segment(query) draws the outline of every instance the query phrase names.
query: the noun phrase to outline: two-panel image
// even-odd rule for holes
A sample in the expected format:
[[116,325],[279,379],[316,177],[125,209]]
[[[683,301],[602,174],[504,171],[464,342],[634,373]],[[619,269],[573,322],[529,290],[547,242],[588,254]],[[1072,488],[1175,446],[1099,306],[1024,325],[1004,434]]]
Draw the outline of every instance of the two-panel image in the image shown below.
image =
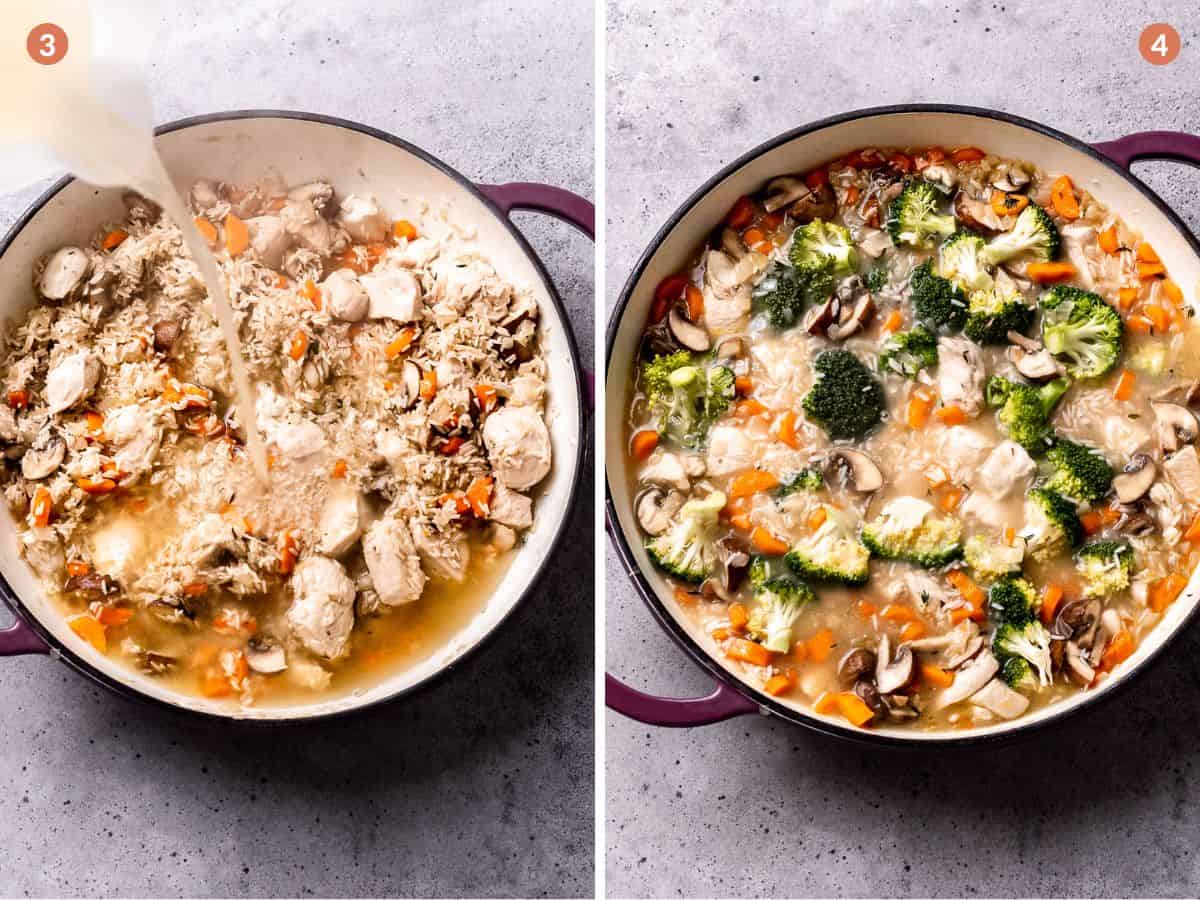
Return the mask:
[[0,897],[1195,897],[1200,889],[1200,813],[1190,799],[1200,762],[1200,333],[1199,12],[1192,4],[844,2],[766,7],[579,0],[476,4],[153,0],[9,0],[0,12],[0,651]]

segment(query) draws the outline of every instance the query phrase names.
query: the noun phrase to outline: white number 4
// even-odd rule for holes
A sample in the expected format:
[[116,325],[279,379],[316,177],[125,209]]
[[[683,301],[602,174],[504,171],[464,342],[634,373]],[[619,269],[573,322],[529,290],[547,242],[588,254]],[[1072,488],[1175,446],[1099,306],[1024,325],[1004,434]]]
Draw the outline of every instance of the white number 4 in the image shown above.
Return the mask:
[[1151,45],[1150,51],[1164,57],[1170,53],[1166,34],[1160,32]]
[[56,47],[55,35],[49,33],[45,33],[40,36],[40,40],[43,46],[38,54],[43,57],[51,57],[55,55]]

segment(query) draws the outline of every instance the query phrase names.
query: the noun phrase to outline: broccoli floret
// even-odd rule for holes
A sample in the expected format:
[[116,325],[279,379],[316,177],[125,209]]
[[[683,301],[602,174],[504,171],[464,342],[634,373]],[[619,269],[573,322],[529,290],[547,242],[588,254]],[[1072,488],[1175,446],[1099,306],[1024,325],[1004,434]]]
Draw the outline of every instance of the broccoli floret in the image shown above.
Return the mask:
[[1031,666],[1036,674],[1036,681],[1039,686],[1050,685],[1052,678],[1052,664],[1050,654],[1050,635],[1043,625],[1034,618],[1021,624],[1000,624],[994,633],[992,647],[993,653],[1004,668],[1013,657],[1022,659]]
[[950,281],[935,274],[932,269],[932,262],[927,260],[913,270],[910,279],[910,298],[916,318],[933,330],[951,332],[960,330],[965,322],[968,308],[968,302],[962,290]]
[[823,428],[833,440],[861,439],[880,424],[886,411],[886,399],[883,386],[851,351],[841,349],[825,350],[817,356],[813,364],[817,380],[802,402],[808,418]]
[[793,232],[792,242],[789,257],[793,265],[800,269],[821,269],[828,261],[832,261],[832,275],[836,278],[851,274],[856,269],[857,255],[853,239],[846,227],[818,219],[814,219]]
[[1010,688],[1026,692],[1031,692],[1039,689],[1039,680],[1036,671],[1024,657],[1018,656],[1009,656],[1003,660],[1000,671],[1000,677]]
[[754,596],[757,605],[750,616],[749,627],[752,635],[760,638],[764,647],[776,653],[787,653],[791,646],[792,627],[807,604],[815,601],[815,595],[809,587],[788,573],[767,580],[755,589]]
[[1008,380],[998,376],[992,376],[986,384],[985,398],[989,406],[999,408],[998,419],[1010,438],[1020,444],[1031,454],[1040,455],[1046,451],[1052,442],[1053,431],[1048,421],[1057,402],[1070,386],[1070,380],[1064,377],[1056,379],[1038,387]]
[[1009,331],[1024,333],[1033,322],[1035,310],[1026,304],[1022,295],[1014,289],[1005,289],[996,285],[989,289],[972,292],[968,299],[968,311],[964,331],[967,337],[978,344],[1001,344],[1006,342]]
[[1094,378],[1104,375],[1114,368],[1120,355],[1122,343],[1123,325],[1120,315],[1098,295],[1066,285],[1055,285],[1041,296],[1043,344],[1053,355],[1065,357],[1068,373],[1077,378]]
[[772,558],[756,554],[752,556],[747,576],[751,587],[756,589],[773,577],[780,574],[773,562]]
[[875,292],[879,291],[887,285],[889,280],[889,275],[887,269],[882,266],[871,269],[863,281],[868,291]]
[[964,559],[976,577],[985,581],[992,581],[1020,571],[1024,555],[1024,545],[1011,546],[991,540],[985,536],[977,534],[968,539],[964,546]]
[[1029,491],[1025,505],[1025,526],[1021,535],[1026,539],[1028,549],[1036,560],[1045,561],[1079,546],[1082,540],[1083,530],[1075,505],[1069,500],[1059,494],[1044,488],[1036,488]]
[[987,265],[997,265],[1020,255],[1027,254],[1044,261],[1050,261],[1057,257],[1060,247],[1060,235],[1057,227],[1045,210],[1036,204],[1030,203],[1018,216],[1012,229],[993,238],[983,249],[980,257]]
[[1032,585],[1022,577],[1009,575],[991,584],[988,594],[988,605],[990,614],[997,622],[1020,626],[1037,617],[1040,602]]
[[1115,472],[1100,453],[1090,447],[1061,438],[1056,440],[1047,453],[1046,459],[1054,467],[1054,472],[1044,485],[1048,489],[1077,500],[1096,501],[1108,494]]
[[800,470],[783,481],[776,489],[775,496],[780,499],[801,491],[815,491],[821,489],[824,485],[824,476],[819,469],[811,467]]
[[915,378],[918,372],[925,368],[935,367],[938,361],[937,340],[936,336],[922,326],[918,325],[908,332],[902,332],[892,335],[884,345],[879,356],[879,367],[881,372],[891,372],[907,378]]
[[830,506],[823,506],[827,518],[813,534],[801,539],[784,558],[790,569],[802,577],[818,581],[826,581],[855,586],[865,584],[869,577],[869,551],[854,537],[849,524],[839,510]]
[[1083,594],[1088,597],[1108,597],[1129,588],[1134,559],[1133,551],[1129,544],[1119,541],[1098,541],[1084,546],[1077,555],[1076,566],[1084,581]]
[[956,230],[957,224],[954,215],[939,215],[938,208],[946,197],[927,181],[910,180],[888,207],[886,226],[894,242],[916,247],[929,247],[939,238],[952,234]]
[[874,555],[882,558],[905,561],[925,568],[942,567],[962,554],[961,525],[956,519],[932,515],[933,505],[914,497],[899,497],[886,505],[876,519],[863,525],[861,539],[863,543]]
[[649,409],[656,418],[660,435],[678,445],[690,449],[699,449],[704,446],[710,425],[726,413],[734,396],[734,376],[732,370],[724,366],[701,367],[692,363],[692,357],[685,350],[671,355],[658,356],[643,365],[643,382]]
[[985,242],[983,238],[969,231],[959,231],[946,240],[939,249],[937,270],[937,274],[952,281],[966,292],[987,291],[993,287],[993,279],[981,257]]
[[752,294],[754,311],[765,313],[770,326],[782,330],[792,327],[801,321],[803,311],[806,306],[823,304],[832,294],[834,289],[833,260],[823,259],[820,263],[803,267],[795,267],[773,262],[756,285]]
[[647,553],[656,565],[671,576],[688,583],[701,583],[712,573],[718,559],[718,552],[715,544],[720,532],[718,515],[726,502],[726,496],[720,492],[713,492],[704,498],[689,501],[680,508],[674,523],[666,532],[649,540],[646,545]]

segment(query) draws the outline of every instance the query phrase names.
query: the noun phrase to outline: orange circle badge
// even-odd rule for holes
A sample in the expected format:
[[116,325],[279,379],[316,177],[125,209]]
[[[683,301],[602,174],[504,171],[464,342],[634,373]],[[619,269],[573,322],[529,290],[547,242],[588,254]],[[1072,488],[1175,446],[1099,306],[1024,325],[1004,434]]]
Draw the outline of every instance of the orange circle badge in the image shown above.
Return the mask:
[[34,61],[42,65],[51,65],[63,60],[68,50],[68,36],[62,28],[52,23],[42,23],[31,30],[27,38],[27,52]]
[[1175,60],[1179,55],[1181,48],[1181,39],[1177,30],[1167,23],[1156,23],[1148,26],[1143,30],[1139,38],[1139,50],[1143,58],[1153,65],[1165,65]]

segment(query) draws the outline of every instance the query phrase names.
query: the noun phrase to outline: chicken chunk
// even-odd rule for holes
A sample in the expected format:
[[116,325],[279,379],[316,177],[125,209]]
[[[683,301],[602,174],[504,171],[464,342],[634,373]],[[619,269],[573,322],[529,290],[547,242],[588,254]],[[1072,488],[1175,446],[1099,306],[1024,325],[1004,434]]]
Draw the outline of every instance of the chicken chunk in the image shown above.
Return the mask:
[[292,246],[292,238],[287,232],[281,219],[273,215],[251,217],[245,221],[251,246],[262,263],[272,269],[278,270],[282,267],[284,255]]
[[66,247],[58,250],[49,258],[38,281],[38,289],[43,298],[52,301],[61,301],[74,294],[81,287],[90,265],[90,259],[86,251],[77,247]]
[[131,579],[138,574],[137,562],[141,557],[145,539],[145,531],[136,521],[128,518],[116,518],[90,535],[91,548],[90,559],[96,572],[109,576],[124,585],[131,583]]
[[719,250],[711,250],[707,255],[704,282],[704,323],[709,333],[715,336],[741,332],[748,322],[751,306],[751,288],[748,282],[754,272],[735,262],[731,257]]
[[1011,494],[1015,490],[1023,493],[1028,487],[1037,467],[1031,456],[1019,444],[1006,439],[995,447],[979,469],[978,486],[996,499],[1003,499]]
[[516,529],[527,529],[533,524],[533,501],[525,495],[511,489],[500,483],[494,490],[490,506],[490,520]]
[[101,363],[88,351],[78,351],[59,360],[48,372],[45,387],[45,397],[51,413],[59,413],[71,408],[86,398],[96,386],[101,372]]
[[1104,418],[1102,427],[1104,436],[1103,444],[1112,449],[1116,455],[1125,458],[1130,458],[1150,444],[1153,436],[1149,428],[1123,415],[1115,415]]
[[937,373],[939,392],[944,405],[958,405],[970,417],[977,416],[983,404],[983,387],[986,370],[980,347],[967,339],[959,337],[943,337],[938,340],[938,366]]
[[1189,444],[1163,461],[1163,467],[1175,487],[1187,502],[1194,504],[1200,501],[1200,458],[1194,445]]
[[210,512],[184,533],[180,541],[180,559],[186,564],[194,566],[202,566],[216,559],[219,553],[223,551],[237,555],[243,550],[238,534],[233,525],[221,515]]
[[368,294],[363,284],[352,269],[344,268],[333,271],[321,284],[320,290],[324,306],[335,317],[344,321],[355,322],[361,321],[367,314],[369,306]]
[[324,432],[317,424],[309,420],[302,420],[294,423],[284,422],[273,423],[267,429],[270,439],[278,449],[282,456],[289,459],[298,460],[311,456],[324,450],[327,442]]
[[681,456],[659,447],[654,450],[638,473],[639,480],[646,483],[665,485],[685,492],[690,488],[690,482]]
[[371,525],[363,538],[363,555],[376,592],[381,602],[389,606],[395,606],[413,602],[421,596],[427,579],[421,566],[421,559],[417,552],[409,529],[402,520],[390,516],[386,516]]
[[544,479],[551,469],[552,451],[548,429],[538,410],[525,406],[505,406],[490,414],[484,422],[482,434],[493,467],[500,481],[511,488],[520,490],[532,487]]
[[355,586],[340,563],[325,556],[313,556],[303,560],[297,565],[291,578],[291,585],[294,599],[285,617],[292,632],[305,648],[316,655],[329,659],[335,658],[345,651],[354,622]]
[[135,475],[148,471],[152,467],[162,442],[163,430],[161,422],[154,416],[148,415],[144,407],[138,404],[129,404],[109,411],[105,419],[103,430],[105,436],[115,450],[114,461],[120,471]]
[[709,442],[706,460],[706,468],[709,474],[717,476],[729,474],[752,467],[754,463],[755,451],[751,440],[739,426],[719,425],[710,429]]
[[419,283],[412,273],[404,269],[385,269],[371,272],[360,278],[368,298],[367,316],[372,319],[390,319],[404,323],[420,320],[422,312],[422,297]]
[[948,470],[954,480],[971,483],[977,480],[977,471],[994,448],[993,439],[973,426],[965,425],[943,431],[938,444],[938,457]]
[[340,557],[352,548],[363,533],[363,523],[366,513],[365,504],[359,491],[346,481],[340,480],[332,483],[323,507],[319,523],[320,538],[318,545],[318,552],[331,557]]
[[347,233],[358,243],[379,243],[385,240],[391,227],[390,221],[374,197],[351,194],[342,199],[338,215],[338,220]]
[[470,555],[469,546],[461,533],[451,533],[437,532],[422,524],[411,523],[411,532],[424,569],[432,577],[458,582],[465,580]]

